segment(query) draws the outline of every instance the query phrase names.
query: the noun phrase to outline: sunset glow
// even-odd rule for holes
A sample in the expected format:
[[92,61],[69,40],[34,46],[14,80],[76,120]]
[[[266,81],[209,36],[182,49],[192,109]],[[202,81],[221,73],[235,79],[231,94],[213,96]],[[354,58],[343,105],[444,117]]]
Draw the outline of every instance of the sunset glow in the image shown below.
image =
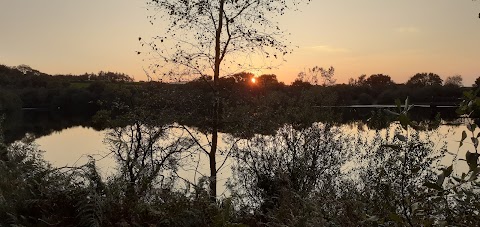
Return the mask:
[[381,225],[404,226],[443,225],[480,226],[480,141],[480,0],[102,0],[0,0],[0,172],[0,226],[137,226],[270,226],[374,226]]
[[[369,75],[379,73],[390,75],[395,82],[402,83],[417,72],[433,72],[438,74],[444,79],[449,76],[459,74],[463,76],[465,84],[471,84],[480,74],[478,59],[480,51],[480,34],[478,14],[480,7],[480,1],[471,1],[427,0],[423,1],[409,0],[402,1],[354,0],[344,1],[313,1],[307,6],[278,18],[279,27],[287,31],[287,39],[292,42],[293,53],[285,56],[285,62],[269,69],[262,68],[271,62],[261,56],[253,56],[246,59],[245,63],[257,63],[263,74],[276,74],[279,80],[288,84],[294,81],[299,72],[315,66],[335,68],[337,83],[346,83],[350,77],[355,78],[363,74]],[[147,76],[144,70],[152,62],[146,61],[152,56],[138,55],[135,51],[146,52],[138,40],[139,36],[148,41],[152,37],[160,35],[161,29],[156,25],[152,26],[147,18],[153,13],[145,9],[145,2],[141,0],[69,1],[54,0],[48,1],[23,1],[5,0],[0,8],[0,27],[4,32],[0,38],[0,63],[12,66],[26,64],[37,70],[51,74],[81,74],[86,72],[113,71],[125,73],[132,76],[137,80],[146,80]],[[311,25],[315,21],[315,30]]]

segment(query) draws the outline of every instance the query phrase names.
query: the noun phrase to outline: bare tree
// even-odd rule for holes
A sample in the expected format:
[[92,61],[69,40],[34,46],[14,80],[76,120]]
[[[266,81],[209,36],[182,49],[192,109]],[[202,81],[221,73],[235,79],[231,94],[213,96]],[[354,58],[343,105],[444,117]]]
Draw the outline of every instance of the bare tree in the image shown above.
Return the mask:
[[152,25],[158,22],[165,29],[163,34],[148,42],[141,43],[151,47],[151,53],[155,60],[152,70],[156,72],[162,70],[162,77],[179,80],[183,77],[199,76],[205,78],[213,73],[213,82],[208,82],[214,95],[212,108],[210,150],[207,152],[210,164],[210,193],[212,200],[216,199],[216,178],[217,174],[216,159],[219,127],[221,119],[221,102],[219,92],[219,78],[237,70],[244,70],[255,66],[254,56],[265,58],[277,59],[291,52],[285,39],[284,33],[273,19],[278,16],[295,7],[301,2],[306,0],[294,0],[290,1],[278,0],[261,1],[257,0],[148,0],[149,10],[156,12],[150,17]]
[[[316,66],[312,68],[298,74],[297,79],[298,81],[307,82],[313,85],[331,86],[335,84],[336,80],[333,77],[335,73],[335,69],[331,66],[330,68],[326,69],[322,67]],[[319,80],[321,80],[321,84],[320,82]]]

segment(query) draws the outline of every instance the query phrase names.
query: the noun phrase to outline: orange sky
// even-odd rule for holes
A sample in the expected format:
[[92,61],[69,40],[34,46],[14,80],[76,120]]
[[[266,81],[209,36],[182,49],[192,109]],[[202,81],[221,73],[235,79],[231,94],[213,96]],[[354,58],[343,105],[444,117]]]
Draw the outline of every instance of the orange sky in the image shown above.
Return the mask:
[[[261,69],[261,73],[275,73],[282,82],[291,83],[300,71],[314,66],[335,67],[337,83],[347,82],[348,78],[366,74],[382,73],[390,75],[395,82],[405,82],[409,77],[418,72],[435,72],[443,78],[457,74],[464,76],[464,85],[470,85],[480,74],[480,2],[467,0],[399,0],[395,1],[377,0],[316,0],[309,5],[302,7],[300,12],[292,12],[279,19],[280,26],[292,34],[289,38],[297,48],[278,69],[271,71]],[[144,0],[84,0],[80,1],[60,0],[34,1],[0,0],[0,64],[13,65],[26,64],[36,69],[50,74],[96,72],[103,70],[122,72],[134,76],[136,80],[146,80],[143,68],[147,68],[149,63],[145,56],[138,55],[134,52],[141,49],[138,37],[151,37],[159,34],[159,28],[149,24]]]

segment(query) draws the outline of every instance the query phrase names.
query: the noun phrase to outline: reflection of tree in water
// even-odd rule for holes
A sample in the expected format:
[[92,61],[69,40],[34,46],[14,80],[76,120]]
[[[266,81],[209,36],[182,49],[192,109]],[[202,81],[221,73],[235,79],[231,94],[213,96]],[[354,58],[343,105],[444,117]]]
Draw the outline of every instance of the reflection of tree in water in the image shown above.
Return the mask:
[[[54,112],[42,110],[30,110],[26,111],[20,111],[5,115],[4,127],[5,139],[5,143],[9,144],[15,141],[21,140],[23,138],[28,134],[36,138],[49,135],[55,132],[59,132],[65,129],[78,126],[88,127],[92,127],[91,120],[92,114],[73,114]],[[101,130],[103,128],[94,128],[97,130]]]
[[[311,127],[297,130],[290,126],[281,127],[274,136],[264,136],[258,135],[235,146],[235,160],[233,181],[234,194],[238,195],[241,200],[239,204],[245,203],[247,207],[258,211],[263,214],[265,219],[275,220],[290,226],[298,225],[298,217],[303,215],[301,207],[306,206],[312,197],[329,191],[337,186],[334,181],[340,174],[340,168],[346,162],[348,144],[346,138],[336,129],[324,124],[316,124]],[[283,217],[278,211],[283,209],[293,213]]]
[[[297,126],[306,127],[315,122],[332,122],[337,125],[348,124],[359,122],[370,124],[372,128],[386,128],[392,123],[392,119],[388,120],[383,111],[374,110],[366,108],[343,108],[339,109],[313,108],[308,104],[297,107],[293,105],[284,108],[278,105],[274,105],[280,97],[271,96],[261,100],[261,104],[255,107],[247,105],[240,105],[232,109],[224,108],[231,112],[225,113],[224,122],[221,126],[221,132],[247,138],[257,134],[274,134],[276,130],[285,124],[298,122]],[[59,132],[64,129],[78,126],[93,127],[96,131],[114,127],[118,122],[112,123],[108,110],[99,112],[93,121],[90,114],[75,114],[57,113],[49,111],[22,111],[5,115],[4,128],[6,144],[20,140],[27,134],[31,134],[36,138],[49,135],[55,132]],[[458,118],[454,108],[414,108],[409,115],[414,120],[428,125],[435,121],[438,113],[445,124],[455,124]],[[203,132],[209,130],[209,122],[200,116],[188,115],[183,116],[175,111],[166,111],[162,114],[160,110],[158,114],[158,126],[167,125],[178,122],[190,127],[194,127]],[[380,117],[386,121],[376,121]],[[271,106],[264,104],[269,102]],[[120,125],[126,126],[126,122]],[[372,122],[378,123],[371,125]]]
[[124,203],[126,210],[126,215],[131,218],[130,208],[136,206],[140,200],[145,199],[148,194],[155,190],[172,189],[174,182],[173,177],[179,166],[184,159],[189,157],[193,151],[194,141],[181,133],[174,133],[169,126],[151,126],[139,119],[135,119],[133,124],[123,127],[118,127],[108,130],[105,140],[105,142],[119,165],[117,176],[115,177],[125,195]]
[[[391,108],[343,108],[335,110],[336,111],[341,112],[341,118],[335,121],[336,125],[361,123],[368,126],[371,129],[386,129],[396,122],[395,117],[389,114],[384,110],[393,109]],[[436,129],[441,124],[456,125],[459,119],[457,114],[455,112],[455,108],[414,108],[409,113],[410,120],[417,122],[420,127],[416,130],[429,130]]]

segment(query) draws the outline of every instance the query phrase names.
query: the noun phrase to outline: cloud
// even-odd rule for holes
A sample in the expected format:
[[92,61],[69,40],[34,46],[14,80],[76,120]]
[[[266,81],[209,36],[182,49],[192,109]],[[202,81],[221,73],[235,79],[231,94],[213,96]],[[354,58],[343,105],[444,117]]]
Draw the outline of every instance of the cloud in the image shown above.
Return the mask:
[[343,53],[351,51],[345,48],[338,48],[326,45],[318,45],[316,46],[312,46],[307,48],[309,49],[322,52],[337,53]]
[[396,32],[401,33],[407,34],[418,33],[420,32],[420,29],[416,27],[399,27],[395,29]]

